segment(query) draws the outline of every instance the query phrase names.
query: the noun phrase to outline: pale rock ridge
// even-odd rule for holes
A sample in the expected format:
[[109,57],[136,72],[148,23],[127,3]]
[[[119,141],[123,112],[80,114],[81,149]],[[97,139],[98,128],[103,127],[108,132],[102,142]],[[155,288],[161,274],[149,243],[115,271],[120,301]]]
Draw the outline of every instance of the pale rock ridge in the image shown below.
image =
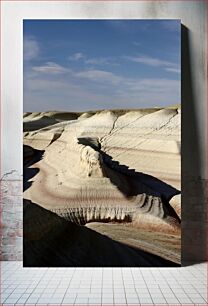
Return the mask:
[[84,172],[88,178],[89,177],[91,176],[95,178],[98,177],[103,178],[101,177],[105,177],[105,176],[102,165],[103,162],[101,154],[89,146],[82,146],[81,150],[80,151],[80,166],[83,170],[83,174]]
[[[179,227],[180,221],[171,206],[161,197],[161,193],[144,183],[144,176],[139,183],[135,172],[144,172],[162,179],[176,188],[180,188],[180,155],[176,145],[180,142],[180,113],[175,109],[163,109],[159,110],[131,111],[119,116],[115,111],[99,112],[89,116],[85,113],[75,119],[68,121],[69,116],[65,116],[65,121],[57,122],[44,127],[40,124],[40,129],[34,132],[26,131],[24,143],[36,149],[45,151],[42,159],[31,166],[40,170],[32,180],[32,185],[25,192],[24,197],[42,206],[75,223],[82,224],[93,221],[120,221],[131,222],[136,226],[143,224],[153,224],[159,229],[167,224],[167,228],[174,230]],[[168,200],[177,194],[176,190],[169,188]],[[41,114],[41,118],[36,117],[37,122],[45,119],[46,114]],[[28,123],[30,119],[26,116]]]

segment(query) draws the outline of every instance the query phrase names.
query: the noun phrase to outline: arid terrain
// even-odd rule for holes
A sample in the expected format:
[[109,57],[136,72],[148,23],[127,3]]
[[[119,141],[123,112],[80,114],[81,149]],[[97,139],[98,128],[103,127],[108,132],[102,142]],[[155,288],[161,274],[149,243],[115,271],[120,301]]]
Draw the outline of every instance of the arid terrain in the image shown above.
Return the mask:
[[180,192],[181,186],[180,169],[181,159],[180,155],[181,109],[179,105],[173,107],[131,110],[105,110],[80,113],[60,112],[25,113],[23,122],[24,126],[24,266],[168,266],[176,266],[180,264],[180,223],[181,213]]

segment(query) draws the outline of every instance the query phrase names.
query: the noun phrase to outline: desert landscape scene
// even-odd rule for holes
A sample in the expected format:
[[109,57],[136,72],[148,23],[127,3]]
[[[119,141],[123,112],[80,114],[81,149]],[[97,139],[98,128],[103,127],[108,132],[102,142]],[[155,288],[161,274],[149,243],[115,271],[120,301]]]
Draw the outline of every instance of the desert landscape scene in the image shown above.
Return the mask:
[[[141,265],[159,265],[168,261],[176,264],[180,264],[180,122],[180,105],[172,107],[157,109],[125,110],[108,110],[80,113],[49,112],[41,113],[24,113],[24,218],[25,226],[24,230],[26,251],[25,256],[26,263],[35,262],[35,251],[39,240],[43,239],[46,250],[55,247],[58,242],[56,236],[52,239],[50,232],[54,230],[54,222],[60,225],[59,231],[66,226],[70,236],[66,237],[70,242],[68,259],[64,256],[63,265],[74,265],[70,253],[81,258],[77,265],[91,265],[81,256],[82,251],[87,256],[87,246],[83,245],[81,233],[75,237],[70,237],[74,231],[86,231],[84,237],[89,240],[89,248],[93,249],[90,244],[95,244],[93,251],[96,258],[91,261],[93,265],[112,265],[114,256],[109,250],[110,258],[106,260],[101,248],[109,247],[114,241],[127,247],[126,251],[119,251],[118,246],[114,247],[119,254],[127,259],[117,258],[117,264],[135,265],[141,261]],[[147,260],[143,253],[137,254],[138,249],[148,253]],[[38,253],[38,264],[41,265],[41,253]],[[102,243],[106,236],[110,238],[109,246],[107,240]],[[28,257],[27,249],[34,253]],[[90,240],[85,235],[93,235]],[[54,221],[50,220],[49,210]],[[99,234],[94,238],[93,233]],[[153,258],[149,254],[157,255]],[[133,253],[131,247],[135,249]]]
[[23,143],[23,228],[23,263],[25,267],[169,267],[180,266],[181,256],[181,122],[180,69],[180,20],[80,20],[24,20],[23,26],[24,68]]

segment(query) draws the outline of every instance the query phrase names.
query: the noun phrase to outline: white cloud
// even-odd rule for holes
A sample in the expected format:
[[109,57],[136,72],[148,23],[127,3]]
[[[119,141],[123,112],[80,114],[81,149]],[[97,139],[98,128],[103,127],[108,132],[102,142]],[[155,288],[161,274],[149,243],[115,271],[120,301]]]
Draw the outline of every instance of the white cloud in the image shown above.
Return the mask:
[[35,67],[26,71],[24,77],[24,101],[25,109],[34,111],[49,110],[53,109],[60,110],[66,109],[77,111],[93,109],[114,108],[134,108],[158,106],[163,106],[178,103],[180,102],[180,81],[161,78],[136,78],[124,77],[106,70],[97,70],[93,69],[78,71],[80,72],[65,68],[55,63],[49,62],[42,66]]
[[159,92],[162,93],[160,92],[168,93],[168,91],[171,92],[175,90],[178,91],[180,87],[180,82],[177,80],[168,79],[162,78],[147,78],[145,79],[137,79],[139,80],[132,79],[126,80],[126,83],[129,89],[130,90],[135,91],[139,93],[140,91],[147,92],[154,92],[155,94]]
[[51,74],[61,74],[65,73],[69,71],[69,69],[67,69],[64,67],[54,62],[48,62],[44,65],[40,66],[36,66],[32,68],[33,70],[34,71],[42,73]]
[[23,47],[24,53],[24,60],[27,61],[34,59],[39,55],[39,45],[37,41],[33,38],[29,37],[25,37],[24,40],[23,44],[24,48]]
[[113,58],[107,57],[100,57],[90,58],[88,57],[84,54],[80,52],[78,52],[69,56],[68,59],[71,61],[76,61],[83,60],[83,62],[87,65],[103,65],[110,64],[115,65],[114,60]]
[[174,66],[175,64],[171,62],[162,60],[157,58],[150,57],[148,56],[142,55],[140,56],[136,56],[134,57],[130,56],[126,56],[125,58],[131,61],[148,65],[156,67],[167,66]]
[[85,57],[83,53],[79,52],[75,53],[67,58],[70,60],[74,60],[77,61],[81,59],[84,59]]
[[141,55],[137,56],[125,56],[126,59],[131,61],[133,62],[140,63],[146,65],[148,65],[154,67],[161,67],[165,69],[167,71],[176,73],[180,73],[180,69],[179,69],[178,65],[172,62],[163,60],[156,58],[151,57],[144,55]]
[[76,76],[79,77],[87,79],[94,81],[105,81],[110,82],[114,84],[118,83],[121,79],[122,78],[110,72],[102,70],[86,70],[77,73]]
[[151,79],[130,79],[123,81],[122,86],[117,87],[117,99],[120,103],[125,102],[136,107],[144,107],[161,106],[165,106],[173,104],[180,103],[181,98],[180,95],[180,80],[173,80],[161,78],[153,78]]
[[178,68],[165,68],[165,70],[171,72],[180,74],[181,72],[182,71]]
[[99,109],[107,107],[106,96],[104,95],[95,88],[94,89],[89,88],[88,84],[82,84],[79,79],[74,78],[73,74],[59,75],[50,78],[49,75],[36,72],[27,72],[24,76],[24,111],[40,111],[55,110],[59,111],[63,110],[74,111],[80,111],[92,109]]

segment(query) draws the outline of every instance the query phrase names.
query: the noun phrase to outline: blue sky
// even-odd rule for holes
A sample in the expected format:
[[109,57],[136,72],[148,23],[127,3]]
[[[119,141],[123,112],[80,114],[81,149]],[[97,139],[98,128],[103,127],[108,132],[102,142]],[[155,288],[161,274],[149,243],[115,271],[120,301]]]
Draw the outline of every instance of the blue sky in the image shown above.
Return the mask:
[[24,111],[42,111],[53,110],[80,111],[100,109],[135,108],[161,106],[167,106],[173,104],[180,103],[180,20],[24,20]]

